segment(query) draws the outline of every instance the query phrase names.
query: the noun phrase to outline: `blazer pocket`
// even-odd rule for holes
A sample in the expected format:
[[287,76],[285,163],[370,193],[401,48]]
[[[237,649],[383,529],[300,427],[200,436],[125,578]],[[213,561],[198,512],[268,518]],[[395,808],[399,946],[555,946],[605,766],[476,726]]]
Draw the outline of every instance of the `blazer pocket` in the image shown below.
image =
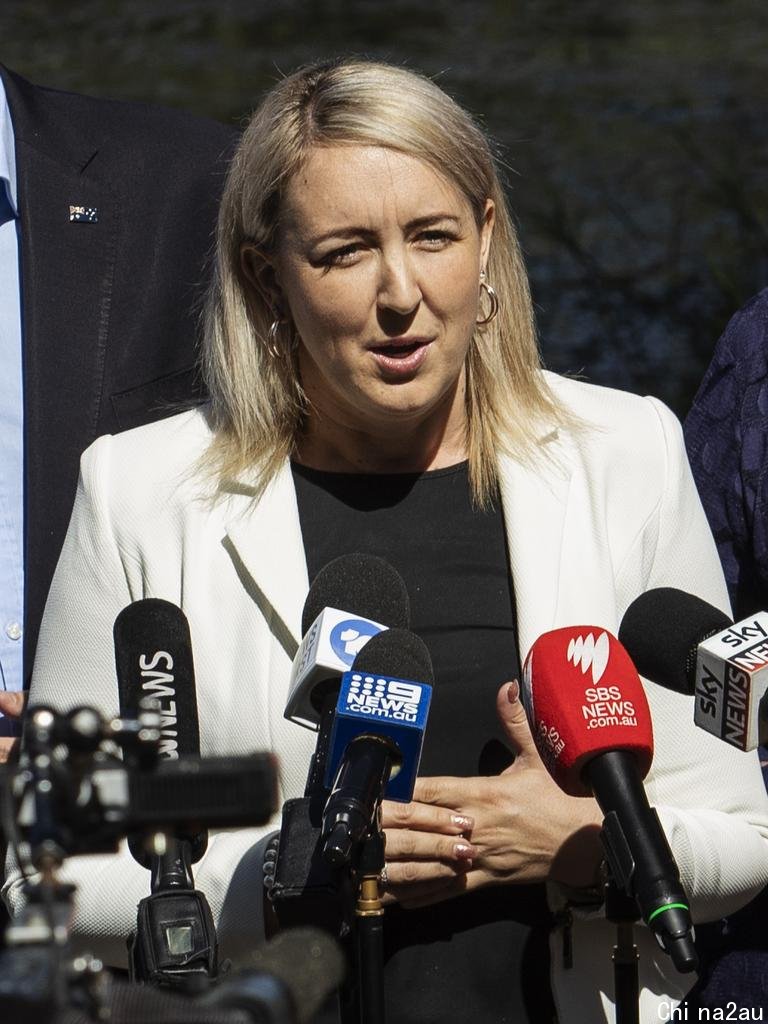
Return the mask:
[[110,398],[113,413],[119,430],[125,430],[164,418],[201,404],[205,401],[206,395],[199,369],[194,366],[162,376],[151,381],[114,394]]

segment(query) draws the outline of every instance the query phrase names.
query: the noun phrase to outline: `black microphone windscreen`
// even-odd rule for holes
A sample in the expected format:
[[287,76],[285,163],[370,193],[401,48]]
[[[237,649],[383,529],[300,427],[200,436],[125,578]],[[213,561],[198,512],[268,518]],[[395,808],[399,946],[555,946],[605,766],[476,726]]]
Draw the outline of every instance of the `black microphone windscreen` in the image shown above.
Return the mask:
[[311,585],[304,607],[302,619],[302,635],[305,635],[316,618],[327,607],[337,608],[378,622],[386,626],[407,628],[410,623],[410,609],[407,591],[402,577],[390,564],[380,557],[359,553],[341,555],[325,565],[317,574]]
[[391,628],[371,637],[357,655],[352,666],[353,671],[373,673],[434,685],[434,674],[430,654],[424,642],[415,634],[404,628]]
[[200,753],[198,712],[192,648],[188,621],[182,610],[171,602],[155,598],[146,598],[132,603],[119,612],[114,625],[115,658],[121,716],[133,717],[138,713],[140,701],[147,697],[159,700],[165,715],[170,720],[168,737],[164,737],[162,748],[166,757]]
[[308,1024],[326,1000],[340,985],[345,973],[345,958],[337,942],[318,928],[308,927],[297,927],[280,932],[268,942],[255,949],[250,956],[250,964],[253,969],[278,978],[290,992],[298,1024]]
[[651,681],[682,694],[693,695],[695,687],[696,657],[698,645],[709,637],[732,625],[732,620],[721,611],[698,597],[674,588],[656,588],[643,593],[630,604],[623,618],[618,635],[640,674]]

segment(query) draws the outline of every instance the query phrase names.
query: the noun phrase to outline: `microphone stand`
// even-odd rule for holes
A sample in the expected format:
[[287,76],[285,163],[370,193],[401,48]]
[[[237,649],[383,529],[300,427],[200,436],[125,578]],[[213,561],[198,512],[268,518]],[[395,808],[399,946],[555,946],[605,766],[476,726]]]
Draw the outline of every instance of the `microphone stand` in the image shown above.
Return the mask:
[[617,940],[612,953],[614,968],[615,1014],[616,1024],[639,1024],[639,983],[638,968],[639,954],[634,939],[634,926],[640,917],[635,899],[626,895],[618,886],[611,875],[605,885],[605,918],[617,925]]
[[359,881],[359,886],[355,908],[357,975],[359,999],[359,1024],[385,1024],[383,958],[384,916],[380,879],[385,863],[385,835],[379,824],[380,815],[377,813],[362,847],[356,870]]

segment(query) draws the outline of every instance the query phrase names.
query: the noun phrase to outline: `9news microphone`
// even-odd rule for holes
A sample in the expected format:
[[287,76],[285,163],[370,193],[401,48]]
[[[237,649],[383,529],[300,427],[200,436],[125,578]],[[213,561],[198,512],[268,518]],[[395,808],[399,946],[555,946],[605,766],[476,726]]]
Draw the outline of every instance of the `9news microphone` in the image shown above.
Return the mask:
[[[128,843],[134,858],[151,870],[151,895],[139,903],[136,932],[131,936],[130,955],[132,979],[183,988],[218,975],[216,935],[212,915],[205,894],[195,889],[191,866],[207,850],[207,830],[196,833],[165,833],[162,849],[147,855],[142,836],[132,836]],[[160,758],[176,760],[182,755],[200,755],[199,728],[193,659],[189,626],[185,615],[176,605],[160,599],[150,598],[134,602],[121,611],[114,624],[115,656],[121,716],[135,718],[142,700],[148,697],[157,702],[161,716]]]
[[323,814],[329,793],[326,779],[329,747],[342,676],[371,637],[390,626],[407,626],[411,618],[406,586],[398,572],[382,558],[353,552],[332,560],[318,572],[309,590],[302,617],[303,640],[293,662],[285,718],[319,732],[308,774],[304,797],[284,802],[278,848],[267,883],[271,901],[282,927],[317,923],[335,935],[342,931],[345,880],[321,857],[320,844]]
[[433,673],[430,655],[423,641],[408,630],[393,628],[375,635],[356,658],[352,670],[344,675],[337,703],[327,769],[327,781],[332,787],[323,815],[324,857],[334,865],[348,864],[356,847],[365,839],[383,797],[407,803],[412,797],[421,754],[433,683]]
[[304,638],[294,659],[284,715],[288,720],[319,731],[316,749],[310,768],[305,795],[324,791],[328,745],[342,674],[351,668],[355,658],[371,637],[389,627],[408,627],[410,620],[410,607],[406,587],[399,573],[382,558],[353,552],[336,558],[319,571],[310,588],[302,614],[302,630]]
[[695,596],[673,588],[657,588],[640,595],[627,609],[618,634],[641,674],[653,682],[679,693],[695,696],[694,721],[696,725],[742,751],[754,750],[760,743],[761,705],[768,689],[768,612],[758,612],[735,624],[720,610]]
[[642,782],[651,765],[653,753],[652,724],[645,694],[635,667],[620,642],[605,630],[588,626],[573,626],[544,633],[533,645],[524,665],[523,699],[541,757],[557,784],[571,796],[594,795],[605,817],[601,838],[615,882],[636,901],[640,914],[680,972],[695,971],[698,961],[693,941],[693,928],[688,904],[676,864],[655,810],[650,807]]

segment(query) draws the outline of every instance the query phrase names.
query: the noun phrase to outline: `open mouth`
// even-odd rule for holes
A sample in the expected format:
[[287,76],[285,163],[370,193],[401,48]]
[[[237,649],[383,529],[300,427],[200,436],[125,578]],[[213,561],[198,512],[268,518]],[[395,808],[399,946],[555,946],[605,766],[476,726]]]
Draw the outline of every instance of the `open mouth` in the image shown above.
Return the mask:
[[393,379],[407,379],[420,368],[426,358],[433,339],[429,338],[423,338],[412,341],[406,339],[389,341],[383,344],[372,346],[369,350],[384,375]]
[[371,350],[377,354],[396,359],[407,357],[419,349],[425,346],[428,342],[425,341],[421,342],[415,342],[408,344],[390,344],[373,347]]

